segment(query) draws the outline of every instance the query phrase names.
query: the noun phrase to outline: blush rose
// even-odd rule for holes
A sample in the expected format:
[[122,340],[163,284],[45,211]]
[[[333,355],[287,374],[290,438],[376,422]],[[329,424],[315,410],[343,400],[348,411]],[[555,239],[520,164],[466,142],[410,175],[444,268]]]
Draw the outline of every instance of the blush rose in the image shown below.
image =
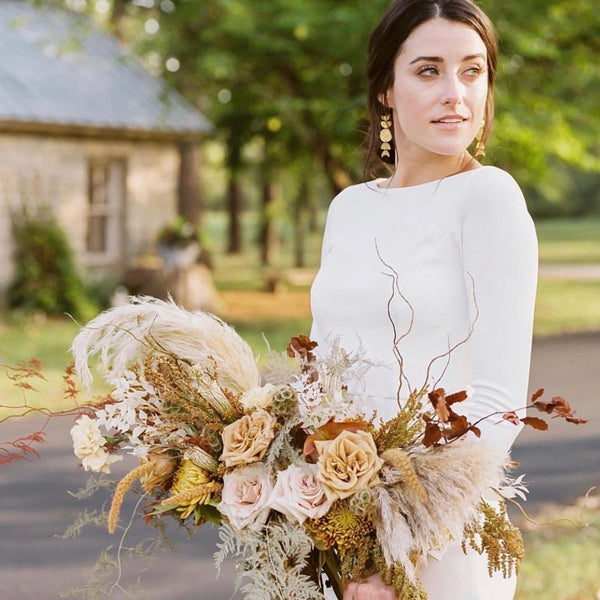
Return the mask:
[[264,524],[270,511],[269,499],[273,488],[269,475],[268,468],[261,462],[236,469],[223,477],[222,501],[216,507],[221,513],[227,517],[234,528],[240,530],[246,527],[257,528]]
[[279,472],[271,498],[271,507],[289,517],[297,519],[302,524],[306,518],[318,519],[327,513],[331,505],[327,498],[324,488],[318,480],[318,469],[316,465],[307,464],[302,466],[291,465],[286,470]]

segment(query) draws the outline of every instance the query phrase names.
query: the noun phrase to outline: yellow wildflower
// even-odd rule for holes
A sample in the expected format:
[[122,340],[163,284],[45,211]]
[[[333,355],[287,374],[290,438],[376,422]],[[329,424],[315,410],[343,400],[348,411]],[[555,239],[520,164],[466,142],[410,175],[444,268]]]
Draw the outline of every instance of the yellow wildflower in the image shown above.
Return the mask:
[[310,533],[318,544],[327,548],[336,545],[342,557],[349,549],[360,547],[373,529],[373,523],[368,516],[356,514],[352,509],[348,500],[338,500],[332,506],[328,513],[319,519],[308,519],[305,523]]
[[170,490],[171,496],[162,502],[163,506],[176,505],[182,519],[186,519],[195,509],[199,505],[207,504],[212,499],[212,493],[219,491],[219,484],[210,480],[209,473],[205,470],[199,467],[190,459],[183,459],[178,470],[175,474],[173,484]]

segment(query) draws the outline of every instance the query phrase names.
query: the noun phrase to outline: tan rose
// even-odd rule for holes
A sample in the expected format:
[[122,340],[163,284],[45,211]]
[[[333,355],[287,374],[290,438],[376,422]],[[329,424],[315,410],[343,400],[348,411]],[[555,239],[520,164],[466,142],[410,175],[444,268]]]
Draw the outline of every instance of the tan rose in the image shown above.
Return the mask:
[[223,452],[220,458],[229,467],[256,462],[262,459],[275,435],[274,429],[276,421],[266,410],[258,410],[242,417],[224,428],[222,433],[223,445]]
[[378,473],[384,462],[377,454],[377,450],[373,439],[370,433],[363,431],[352,432],[345,430],[333,440],[325,441],[314,441],[318,454],[318,478],[324,488],[330,502],[348,497],[360,489],[373,486],[379,483]]

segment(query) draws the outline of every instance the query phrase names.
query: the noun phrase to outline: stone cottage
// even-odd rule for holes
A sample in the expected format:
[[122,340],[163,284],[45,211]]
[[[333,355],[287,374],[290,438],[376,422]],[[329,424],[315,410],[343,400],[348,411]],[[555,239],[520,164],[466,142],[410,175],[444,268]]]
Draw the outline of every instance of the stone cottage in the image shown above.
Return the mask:
[[143,68],[139,60],[124,50],[115,39],[94,27],[89,19],[66,11],[49,9],[18,0],[1,0],[0,6],[0,186],[0,294],[10,283],[13,271],[10,213],[25,204],[50,206],[70,238],[80,265],[87,272],[120,272],[135,265],[143,255],[154,250],[158,231],[177,214],[179,182],[194,180],[196,164],[192,158],[194,147],[210,129],[210,124],[192,105]]

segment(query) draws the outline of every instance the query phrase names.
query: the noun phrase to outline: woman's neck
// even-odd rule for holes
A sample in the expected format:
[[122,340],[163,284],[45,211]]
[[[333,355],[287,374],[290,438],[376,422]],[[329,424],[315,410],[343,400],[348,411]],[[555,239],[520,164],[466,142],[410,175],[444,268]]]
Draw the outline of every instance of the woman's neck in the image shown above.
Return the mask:
[[458,173],[476,168],[481,165],[466,151],[459,156],[440,156],[436,159],[424,161],[420,161],[407,159],[400,159],[396,165],[395,171],[389,181],[388,187],[407,187],[438,180]]

